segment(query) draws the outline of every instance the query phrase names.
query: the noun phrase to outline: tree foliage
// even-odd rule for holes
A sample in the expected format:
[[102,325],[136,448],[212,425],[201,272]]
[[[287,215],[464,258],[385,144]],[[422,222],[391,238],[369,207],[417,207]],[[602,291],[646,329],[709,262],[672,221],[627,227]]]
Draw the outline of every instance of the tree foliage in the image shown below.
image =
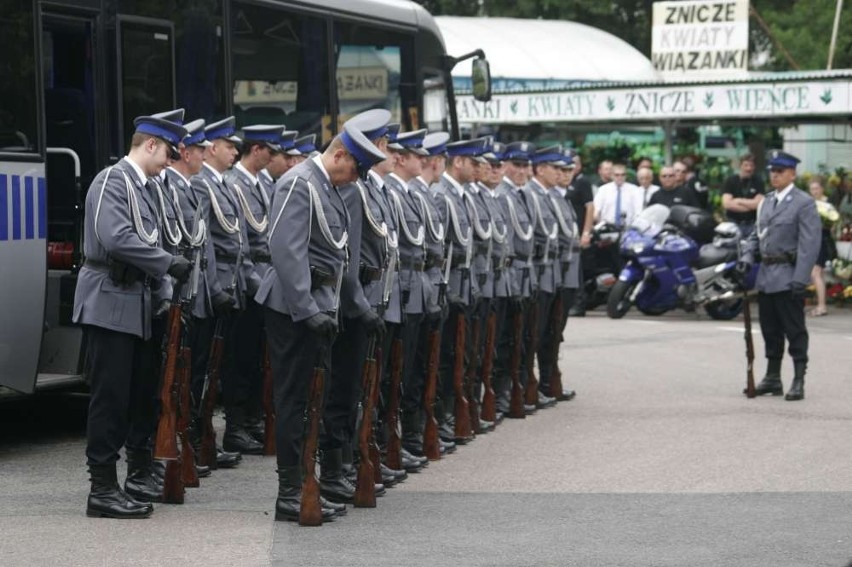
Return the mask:
[[[650,58],[651,46],[652,0],[416,0],[434,15],[444,15],[551,19],[573,21],[601,29],[621,38]],[[837,0],[751,0],[751,4],[769,28],[769,34],[760,26],[756,17],[750,17],[752,64],[754,70],[788,70],[793,68],[778,46],[782,45],[801,69],[826,69],[829,45]],[[847,32],[852,26],[852,16],[848,2],[842,13],[833,68],[852,68],[852,35]]]

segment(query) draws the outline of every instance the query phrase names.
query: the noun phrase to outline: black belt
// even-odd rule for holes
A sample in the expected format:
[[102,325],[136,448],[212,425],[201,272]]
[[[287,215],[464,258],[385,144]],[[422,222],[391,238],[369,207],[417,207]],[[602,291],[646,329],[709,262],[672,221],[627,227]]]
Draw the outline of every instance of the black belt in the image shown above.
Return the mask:
[[439,268],[443,266],[443,262],[444,260],[442,256],[438,255],[429,255],[426,260],[425,267],[425,271],[434,268]]
[[137,282],[141,283],[146,287],[150,285],[151,279],[144,271],[130,264],[113,259],[112,258],[105,262],[98,260],[86,258],[83,265],[94,271],[107,274],[114,284],[120,286],[129,286]]
[[416,261],[412,260],[402,260],[400,263],[400,269],[420,272],[424,271],[425,263],[421,260]]
[[221,262],[231,264],[236,264],[238,260],[238,256],[229,254],[220,253],[216,253],[215,255],[217,262]]
[[[266,253],[252,253],[250,257],[253,263],[271,263],[271,255]],[[234,261],[235,263],[236,259],[235,257]]]
[[365,285],[372,282],[380,280],[384,271],[380,268],[370,266],[362,264],[359,269],[359,280],[362,285]]
[[332,286],[337,285],[337,278],[335,277],[335,273],[324,270],[315,266],[310,266],[311,282],[311,291],[315,290],[321,287]]
[[797,256],[795,252],[790,252],[779,255],[773,256],[762,256],[761,263],[766,265],[789,264],[794,265],[796,262]]

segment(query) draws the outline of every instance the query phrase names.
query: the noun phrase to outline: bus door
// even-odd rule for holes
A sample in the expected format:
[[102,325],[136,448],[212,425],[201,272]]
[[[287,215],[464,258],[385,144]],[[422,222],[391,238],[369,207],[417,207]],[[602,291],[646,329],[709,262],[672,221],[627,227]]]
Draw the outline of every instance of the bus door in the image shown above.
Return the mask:
[[31,392],[34,386],[44,321],[47,228],[46,223],[46,184],[39,125],[38,69],[35,30],[36,15],[35,2],[27,0],[4,2],[0,22],[0,51],[3,63],[0,67],[0,182],[0,303],[0,385],[24,392]]
[[97,75],[100,66],[95,64],[95,17],[45,7],[42,16],[42,52],[46,146],[46,167],[48,206],[48,270],[44,336],[39,361],[39,388],[81,375],[81,355],[82,333],[80,328],[72,325],[71,320],[77,272],[82,260],[82,218],[85,191],[97,171],[98,110]]

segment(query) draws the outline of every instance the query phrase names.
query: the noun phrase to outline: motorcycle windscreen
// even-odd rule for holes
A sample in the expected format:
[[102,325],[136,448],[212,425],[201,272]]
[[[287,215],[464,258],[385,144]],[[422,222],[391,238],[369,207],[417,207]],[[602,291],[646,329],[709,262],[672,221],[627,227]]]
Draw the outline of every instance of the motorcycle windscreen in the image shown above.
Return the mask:
[[0,268],[0,348],[0,385],[25,393],[34,392],[44,324],[47,260],[47,196],[44,164],[0,162]]

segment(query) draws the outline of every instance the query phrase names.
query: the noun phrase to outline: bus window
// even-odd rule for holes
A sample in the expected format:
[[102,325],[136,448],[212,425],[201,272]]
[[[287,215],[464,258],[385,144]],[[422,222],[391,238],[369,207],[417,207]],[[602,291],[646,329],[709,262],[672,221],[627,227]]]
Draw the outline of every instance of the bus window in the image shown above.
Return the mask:
[[231,7],[231,40],[234,110],[238,126],[264,123],[269,124],[285,124],[288,129],[297,130],[303,135],[314,133],[321,139],[322,122],[330,116],[328,57],[326,20],[290,12],[277,8],[239,2],[234,2]]
[[445,87],[442,73],[438,71],[424,72],[423,89],[424,93],[423,100],[424,127],[427,127],[431,131],[445,131],[449,132],[447,98],[447,92]]
[[193,2],[179,2],[179,15],[176,19],[176,67],[177,107],[185,108],[187,121],[202,118],[209,120],[226,115],[228,95],[224,78],[225,60],[222,8],[222,0],[197,0]]
[[335,26],[335,48],[337,91],[340,111],[339,124],[358,113],[371,108],[384,108],[391,111],[393,121],[401,123],[408,130],[418,127],[421,121],[419,117],[415,73],[413,36],[361,24],[337,22]]
[[36,71],[38,67],[36,59],[36,47],[34,33],[34,0],[1,0],[0,5],[0,84],[0,152],[38,152],[38,139]]
[[133,121],[135,117],[174,108],[174,81],[173,62],[174,58],[173,37],[173,27],[171,22],[120,17],[121,89],[122,132],[119,137],[122,144],[128,143],[129,136],[134,130]]

